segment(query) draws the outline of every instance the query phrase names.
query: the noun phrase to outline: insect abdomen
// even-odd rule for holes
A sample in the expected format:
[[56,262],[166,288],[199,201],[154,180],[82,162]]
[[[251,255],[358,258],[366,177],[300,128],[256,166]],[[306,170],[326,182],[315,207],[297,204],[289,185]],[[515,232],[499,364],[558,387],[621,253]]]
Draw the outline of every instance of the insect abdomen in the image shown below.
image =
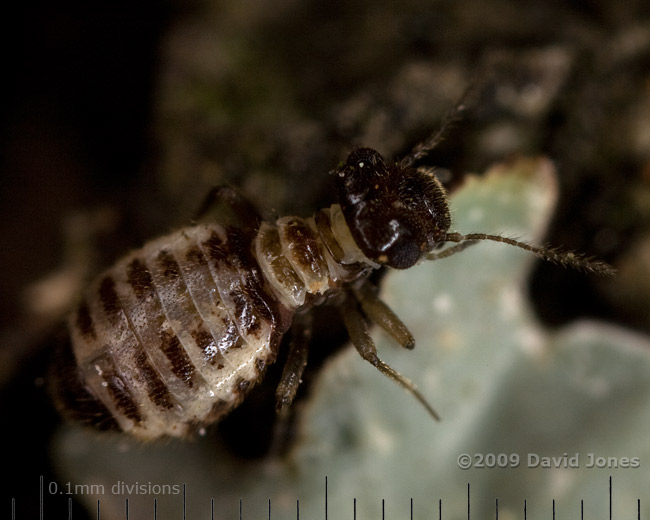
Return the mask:
[[122,430],[143,438],[154,438],[165,435],[182,436],[202,425],[214,421],[231,410],[242,400],[246,390],[258,380],[266,365],[275,360],[280,339],[287,327],[290,311],[281,306],[266,288],[260,271],[250,251],[250,239],[237,229],[203,225],[183,229],[149,243],[124,258],[98,278],[91,286],[70,319],[73,349],[81,379],[88,390],[111,414]]
[[[309,218],[283,217],[273,224],[263,223],[254,235],[236,227],[205,224],[186,228],[152,241],[121,259],[92,284],[70,318],[72,349],[77,367],[77,380],[69,392],[57,391],[62,408],[77,419],[83,419],[90,412],[107,427],[115,427],[144,439],[166,436],[183,436],[226,415],[241,402],[247,390],[259,380],[266,366],[275,361],[281,337],[289,326],[292,315],[299,308],[322,300],[306,299],[309,294],[323,297],[343,284],[367,274],[372,265],[354,243],[337,204]],[[76,396],[84,404],[68,402]]]

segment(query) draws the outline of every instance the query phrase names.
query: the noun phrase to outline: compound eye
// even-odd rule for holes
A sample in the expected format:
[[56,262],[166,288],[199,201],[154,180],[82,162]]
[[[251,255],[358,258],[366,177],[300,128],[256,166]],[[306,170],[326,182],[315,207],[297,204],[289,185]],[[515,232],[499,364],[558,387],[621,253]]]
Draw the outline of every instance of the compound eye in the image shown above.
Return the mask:
[[397,269],[406,269],[411,267],[419,261],[422,255],[422,251],[418,245],[417,240],[406,227],[401,227],[400,231],[396,231],[394,235],[393,240],[390,246],[385,248],[383,253],[378,260],[383,265]]

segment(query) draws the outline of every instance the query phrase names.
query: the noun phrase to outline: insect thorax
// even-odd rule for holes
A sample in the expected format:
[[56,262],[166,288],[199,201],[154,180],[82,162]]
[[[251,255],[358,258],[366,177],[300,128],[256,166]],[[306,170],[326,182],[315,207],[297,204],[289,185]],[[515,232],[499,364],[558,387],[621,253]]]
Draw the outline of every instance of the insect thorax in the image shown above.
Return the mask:
[[372,269],[380,267],[364,255],[354,241],[339,205],[335,204],[328,208],[322,209],[310,218],[284,217],[272,224],[263,222],[255,239],[254,252],[263,274],[281,303],[294,310],[309,302],[309,295],[322,295],[330,291],[340,288],[343,283],[352,281],[366,275]]

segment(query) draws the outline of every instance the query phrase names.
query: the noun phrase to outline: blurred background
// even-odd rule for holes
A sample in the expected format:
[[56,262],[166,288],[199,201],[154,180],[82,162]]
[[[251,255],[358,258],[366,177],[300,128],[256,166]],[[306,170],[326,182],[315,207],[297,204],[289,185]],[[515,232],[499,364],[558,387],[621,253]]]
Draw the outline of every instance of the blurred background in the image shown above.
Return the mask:
[[[645,0],[614,1],[478,0],[444,1],[405,0],[399,2],[288,0],[270,3],[248,1],[112,3],[72,8],[37,2],[22,4],[3,18],[4,90],[1,121],[0,254],[0,366],[2,434],[7,481],[1,507],[7,512],[14,496],[22,513],[38,505],[38,475],[53,476],[49,453],[50,438],[59,422],[46,393],[47,366],[55,344],[66,336],[60,322],[87,278],[145,240],[188,222],[210,186],[226,182],[241,188],[267,218],[288,214],[306,215],[335,201],[328,174],[354,145],[372,146],[388,157],[400,157],[433,130],[471,84],[476,86],[465,115],[428,159],[452,191],[466,172],[480,172],[496,161],[520,155],[547,155],[558,170],[560,198],[546,241],[609,260],[620,272],[614,280],[601,280],[537,264],[528,286],[537,317],[550,328],[587,316],[600,318],[646,334],[650,326],[650,11]],[[264,456],[269,440],[238,442],[246,416],[223,427],[220,436],[242,458]],[[342,344],[340,326],[327,326],[316,335],[323,344]]]

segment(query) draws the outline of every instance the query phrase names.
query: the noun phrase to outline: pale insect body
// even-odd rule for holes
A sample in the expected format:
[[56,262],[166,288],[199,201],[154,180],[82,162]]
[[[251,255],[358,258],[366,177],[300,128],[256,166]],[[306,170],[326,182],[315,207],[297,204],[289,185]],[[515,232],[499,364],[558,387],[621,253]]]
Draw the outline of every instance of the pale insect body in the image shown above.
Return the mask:
[[[228,243],[225,230],[218,226],[197,226],[184,229],[148,243],[144,248],[130,254],[101,276],[89,289],[70,322],[76,361],[90,390],[104,404],[123,430],[144,438],[166,435],[180,436],[188,433],[185,425],[215,420],[221,412],[235,406],[247,383],[255,380],[266,364],[274,360],[280,335],[278,312],[267,303],[261,307],[241,289],[246,285],[254,289],[254,276],[241,270],[249,267],[233,268],[234,258],[220,259],[218,247]],[[230,316],[237,312],[238,323]],[[229,259],[231,266],[223,265]]]
[[[520,247],[550,261],[601,274],[613,274],[610,266],[570,253],[532,246],[498,235],[449,233],[451,222],[445,190],[432,173],[412,165],[434,147],[443,135],[438,131],[399,162],[388,162],[371,148],[356,148],[334,172],[339,202],[308,218],[282,217],[274,223],[260,222],[251,206],[227,186],[214,190],[214,199],[229,206],[235,216],[235,224],[203,221],[152,241],[118,261],[90,286],[69,319],[72,347],[59,362],[56,392],[60,408],[71,416],[93,423],[100,428],[121,430],[143,439],[187,436],[203,426],[219,420],[242,402],[247,391],[261,379],[266,367],[276,359],[282,337],[293,322],[292,341],[276,397],[280,410],[292,403],[305,365],[310,334],[308,312],[311,307],[328,301],[338,306],[351,341],[362,357],[415,396],[435,419],[437,415],[413,384],[379,359],[368,331],[367,319],[377,323],[405,348],[413,348],[414,340],[407,328],[377,296],[377,290],[366,280],[371,271],[382,266],[405,269],[423,260],[447,257],[480,240],[493,240]],[[435,252],[448,241],[457,244]]]
[[186,436],[199,427],[216,421],[240,403],[249,387],[259,380],[266,366],[275,361],[281,338],[288,328],[293,312],[304,305],[308,296],[328,293],[367,271],[366,265],[373,265],[355,245],[338,206],[334,205],[318,214],[319,228],[314,218],[284,217],[274,224],[262,223],[252,242],[241,230],[211,223],[184,228],[152,241],[123,258],[91,284],[69,321],[75,360],[83,383],[122,430],[144,439],[167,436]]

